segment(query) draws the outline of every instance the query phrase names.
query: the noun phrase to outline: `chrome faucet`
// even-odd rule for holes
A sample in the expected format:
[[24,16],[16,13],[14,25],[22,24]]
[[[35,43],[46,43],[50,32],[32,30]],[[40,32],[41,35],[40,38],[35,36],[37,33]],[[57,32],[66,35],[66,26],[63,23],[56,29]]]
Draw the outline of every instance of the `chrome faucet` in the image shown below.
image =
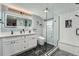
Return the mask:
[[25,32],[24,28],[22,31],[25,33]]

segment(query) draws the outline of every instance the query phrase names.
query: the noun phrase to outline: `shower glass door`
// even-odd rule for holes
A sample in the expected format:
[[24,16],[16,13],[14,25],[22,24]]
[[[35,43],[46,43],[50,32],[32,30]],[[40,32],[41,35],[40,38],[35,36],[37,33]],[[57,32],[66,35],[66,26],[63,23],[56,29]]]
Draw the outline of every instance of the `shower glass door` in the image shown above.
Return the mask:
[[49,20],[47,22],[47,43],[51,44],[52,46],[54,42],[54,24],[53,19]]

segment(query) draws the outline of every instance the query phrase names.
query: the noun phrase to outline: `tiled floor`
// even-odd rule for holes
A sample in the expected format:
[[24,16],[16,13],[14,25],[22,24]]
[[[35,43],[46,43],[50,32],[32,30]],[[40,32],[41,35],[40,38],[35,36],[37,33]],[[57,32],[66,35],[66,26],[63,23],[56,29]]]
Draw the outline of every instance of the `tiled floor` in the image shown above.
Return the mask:
[[54,54],[51,55],[54,56],[76,56],[72,54],[62,50],[58,49]]
[[46,43],[44,44],[46,45],[42,46],[38,45],[37,47],[30,50],[16,56],[39,56],[46,53],[48,51],[53,48],[54,48],[54,46]]

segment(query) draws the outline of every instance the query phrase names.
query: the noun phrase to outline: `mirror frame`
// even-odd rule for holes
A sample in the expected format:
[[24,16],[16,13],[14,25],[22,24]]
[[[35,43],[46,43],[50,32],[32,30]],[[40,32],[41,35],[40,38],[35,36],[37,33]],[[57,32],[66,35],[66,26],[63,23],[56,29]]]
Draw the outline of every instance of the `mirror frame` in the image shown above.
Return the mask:
[[[7,26],[7,15],[10,15],[16,17],[16,18],[22,18],[24,21],[23,22],[24,24],[23,25],[25,26],[25,29],[26,27],[31,27],[32,26],[32,19],[26,18],[25,17],[19,17],[19,16],[13,14],[8,14],[6,13],[4,14],[4,26],[5,28],[16,28],[17,27],[17,23],[16,23],[16,26]],[[30,26],[25,26],[25,20],[30,20],[31,21],[31,25]],[[17,17],[16,16],[17,16]],[[17,20],[18,20],[18,19]],[[17,22],[17,21],[16,21]]]
[[[13,16],[17,18],[17,17],[11,14],[5,14],[4,17],[4,27],[7,28],[16,28],[17,27],[17,23],[16,24],[16,26],[7,26],[7,16],[9,15]],[[17,22],[17,19],[16,21]]]

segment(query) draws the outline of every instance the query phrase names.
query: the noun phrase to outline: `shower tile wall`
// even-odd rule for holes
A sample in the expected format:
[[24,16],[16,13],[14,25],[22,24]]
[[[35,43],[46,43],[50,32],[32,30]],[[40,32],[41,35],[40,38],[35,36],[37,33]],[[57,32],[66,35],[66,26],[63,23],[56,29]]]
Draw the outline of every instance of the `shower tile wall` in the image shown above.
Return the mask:
[[[42,36],[43,33],[43,20],[40,16],[34,15],[33,14],[34,24],[33,28],[37,30],[34,30],[37,34]],[[41,23],[42,25],[40,25]]]
[[[52,40],[53,40],[53,42],[52,41],[53,45],[55,45],[56,46],[57,45],[57,41],[59,40],[59,32],[58,31],[59,31],[59,28],[58,27],[59,27],[59,23],[58,22],[59,22],[58,16],[56,15],[54,17],[52,26],[54,26],[52,27],[53,28],[53,32],[51,32],[51,35],[52,35]],[[46,37],[46,22],[44,21],[43,24],[45,25],[43,26],[43,36]],[[48,37],[49,37],[49,34],[48,34]],[[51,28],[50,26],[49,28]],[[49,33],[49,31],[48,32]],[[54,27],[54,28],[53,27]],[[49,30],[50,30],[50,29]]]
[[49,20],[48,22],[47,20],[47,42],[51,44],[55,43],[53,42],[54,38],[54,32],[53,27],[54,29],[53,20]]

